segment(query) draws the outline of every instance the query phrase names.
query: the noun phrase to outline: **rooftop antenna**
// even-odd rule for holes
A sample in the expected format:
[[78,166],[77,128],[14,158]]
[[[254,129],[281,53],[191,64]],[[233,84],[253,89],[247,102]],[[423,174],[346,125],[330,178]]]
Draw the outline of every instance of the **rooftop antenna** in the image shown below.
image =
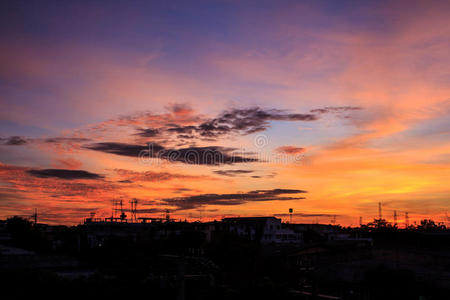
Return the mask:
[[120,210],[121,212],[120,217],[121,221],[127,220],[126,219],[126,215],[123,209],[123,202],[124,201],[120,200]]

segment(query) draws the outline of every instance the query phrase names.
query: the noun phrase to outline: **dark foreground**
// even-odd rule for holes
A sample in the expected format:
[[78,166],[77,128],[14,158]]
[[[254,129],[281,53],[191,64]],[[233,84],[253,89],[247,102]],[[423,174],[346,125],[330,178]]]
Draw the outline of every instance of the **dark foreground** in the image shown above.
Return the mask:
[[[261,243],[259,239],[218,228],[215,224],[174,222],[160,223],[149,225],[102,223],[71,227],[34,226],[26,220],[15,218],[2,223],[0,254],[1,299],[41,298],[46,299],[129,299],[133,298],[156,299],[409,299],[447,299],[450,292],[450,235],[448,229],[433,227],[411,228],[407,230],[401,230],[394,227],[367,227],[352,229],[321,225],[298,226],[295,231],[301,233],[301,239],[293,243]],[[216,226],[214,231],[208,230],[212,226]]]

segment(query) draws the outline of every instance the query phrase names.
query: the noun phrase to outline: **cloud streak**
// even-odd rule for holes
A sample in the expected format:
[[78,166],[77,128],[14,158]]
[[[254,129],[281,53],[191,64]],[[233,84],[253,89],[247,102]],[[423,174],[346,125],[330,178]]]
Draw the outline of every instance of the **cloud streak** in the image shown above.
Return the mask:
[[258,160],[255,158],[238,155],[235,148],[228,148],[216,146],[202,147],[193,147],[174,149],[166,148],[158,144],[151,143],[147,146],[131,144],[107,142],[108,143],[99,143],[88,145],[85,148],[92,150],[118,155],[139,158],[143,160],[152,159],[160,159],[172,162],[179,162],[187,164],[208,165],[215,165],[239,163],[257,162]]
[[231,177],[233,177],[246,174],[252,173],[255,171],[251,170],[247,170],[238,169],[234,170],[218,170],[212,171],[215,173],[219,175]]
[[279,153],[291,155],[298,154],[302,153],[306,151],[306,148],[299,147],[293,146],[282,146],[275,149],[275,151]]
[[34,169],[30,170],[27,170],[27,173],[33,176],[41,178],[55,178],[71,180],[78,179],[99,179],[103,178],[103,176],[83,170],[78,170],[58,169]]
[[17,146],[27,144],[27,140],[25,138],[18,136],[9,136],[11,137],[5,138],[0,139],[1,140],[5,141],[4,144],[4,145],[13,146]]
[[162,203],[166,205],[175,206],[177,210],[182,210],[198,208],[208,205],[224,205],[228,206],[233,205],[240,205],[249,202],[283,201],[288,200],[295,200],[306,199],[303,197],[284,196],[287,195],[308,193],[304,190],[292,189],[274,189],[270,190],[256,190],[245,193],[223,194],[205,194],[183,197],[168,198],[162,199]]
[[138,172],[129,170],[121,169],[114,169],[115,172],[122,178],[121,182],[127,181],[125,183],[138,182],[154,182],[167,181],[177,179],[189,180],[204,179],[212,179],[206,175],[200,176],[182,174],[178,174],[166,172],[160,172],[150,171]]

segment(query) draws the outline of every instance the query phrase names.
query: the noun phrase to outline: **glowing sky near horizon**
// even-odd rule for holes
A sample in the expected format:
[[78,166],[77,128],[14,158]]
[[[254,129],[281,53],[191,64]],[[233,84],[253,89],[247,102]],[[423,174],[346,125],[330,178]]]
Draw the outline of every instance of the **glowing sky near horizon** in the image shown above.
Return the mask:
[[[93,212],[99,217],[110,217],[113,200],[123,200],[128,209],[130,199],[138,199],[139,215],[161,217],[168,208],[175,219],[210,220],[230,216],[256,216],[277,215],[288,221],[287,210],[293,208],[295,222],[330,222],[336,214],[337,223],[357,226],[361,215],[365,223],[377,217],[379,200],[383,205],[383,216],[392,221],[396,209],[400,224],[408,211],[412,222],[427,217],[443,223],[450,206],[450,47],[449,1],[260,1],[1,1],[0,13],[0,218],[16,215],[31,215],[36,207],[44,223],[76,224]],[[189,151],[203,154],[207,149],[222,153],[225,162],[198,161],[194,164],[179,156],[175,159],[164,156],[169,152],[185,155]],[[161,158],[141,159],[138,154],[152,144]]]

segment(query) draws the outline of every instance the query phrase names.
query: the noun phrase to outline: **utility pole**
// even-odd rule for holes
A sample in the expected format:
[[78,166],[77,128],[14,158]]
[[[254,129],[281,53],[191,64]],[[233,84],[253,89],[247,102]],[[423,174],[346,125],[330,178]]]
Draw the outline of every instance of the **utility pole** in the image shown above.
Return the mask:
[[395,228],[397,225],[397,212],[398,211],[394,210],[394,224]]

